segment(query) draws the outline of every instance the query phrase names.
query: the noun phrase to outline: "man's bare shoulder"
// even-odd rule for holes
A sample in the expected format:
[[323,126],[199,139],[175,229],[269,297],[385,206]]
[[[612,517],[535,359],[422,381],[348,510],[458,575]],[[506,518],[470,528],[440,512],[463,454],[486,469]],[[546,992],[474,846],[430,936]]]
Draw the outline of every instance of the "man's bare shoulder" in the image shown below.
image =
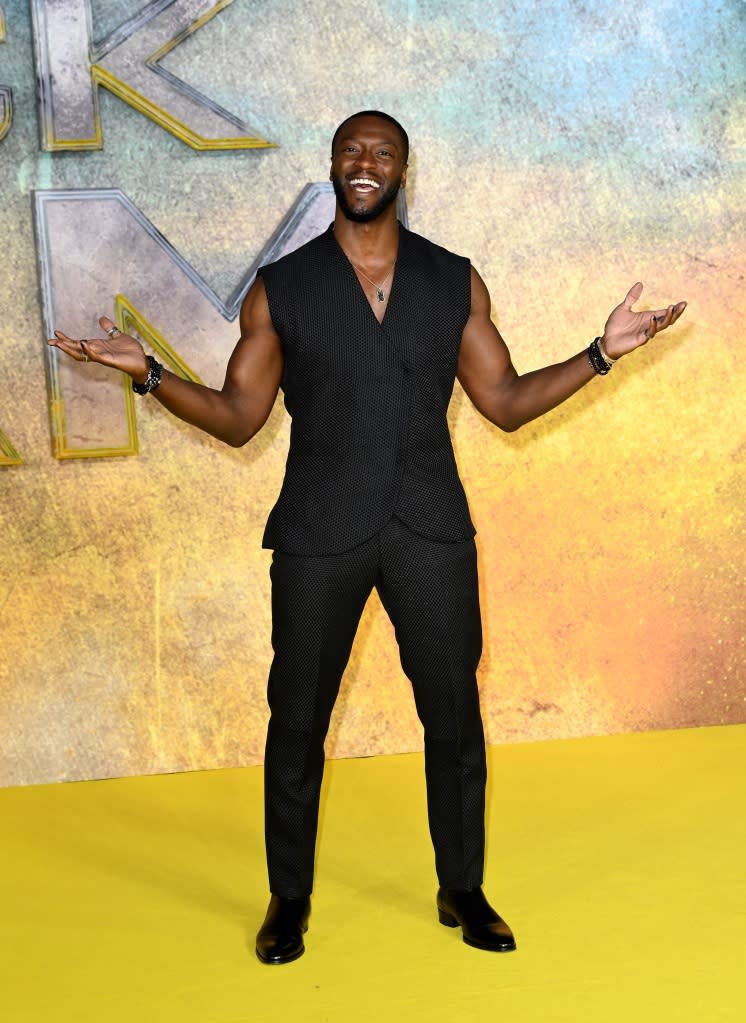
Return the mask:
[[241,335],[241,340],[246,339],[259,332],[274,332],[267,294],[264,281],[262,276],[257,276],[242,301],[239,319]]

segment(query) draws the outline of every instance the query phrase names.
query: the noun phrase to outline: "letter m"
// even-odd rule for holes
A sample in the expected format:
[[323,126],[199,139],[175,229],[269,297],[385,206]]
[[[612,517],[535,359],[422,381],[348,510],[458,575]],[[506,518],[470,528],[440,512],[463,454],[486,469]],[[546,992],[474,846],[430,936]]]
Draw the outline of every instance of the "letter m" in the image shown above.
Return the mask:
[[[221,387],[227,358],[238,338],[234,322],[243,297],[260,265],[274,260],[322,231],[334,216],[333,186],[326,183],[308,184],[231,295],[224,302],[121,190],[55,190],[34,192],[35,227],[45,338],[57,327],[74,337],[102,336],[97,317],[109,314],[125,332],[138,337],[170,369],[183,377]],[[100,457],[133,454],[138,451],[134,397],[129,378],[94,363],[79,363],[46,344],[53,454],[59,459]]]

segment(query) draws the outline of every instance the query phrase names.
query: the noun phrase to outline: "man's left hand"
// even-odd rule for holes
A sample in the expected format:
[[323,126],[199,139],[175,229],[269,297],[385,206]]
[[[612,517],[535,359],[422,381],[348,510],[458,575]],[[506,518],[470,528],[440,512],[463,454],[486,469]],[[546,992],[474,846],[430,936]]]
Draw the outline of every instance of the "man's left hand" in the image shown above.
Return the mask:
[[669,327],[681,316],[686,306],[686,302],[681,301],[664,309],[653,311],[634,312],[632,306],[639,300],[643,290],[643,284],[638,282],[630,289],[622,303],[615,308],[606,322],[603,338],[604,348],[610,359],[615,360],[645,344],[657,334]]

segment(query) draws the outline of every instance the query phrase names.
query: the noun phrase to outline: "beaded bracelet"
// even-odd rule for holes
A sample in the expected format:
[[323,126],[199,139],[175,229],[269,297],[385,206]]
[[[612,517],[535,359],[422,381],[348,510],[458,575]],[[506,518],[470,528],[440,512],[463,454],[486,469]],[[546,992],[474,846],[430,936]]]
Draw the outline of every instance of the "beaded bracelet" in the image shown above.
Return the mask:
[[588,350],[588,357],[591,365],[595,372],[600,375],[607,375],[615,360],[609,360],[601,346],[601,338],[597,337],[591,343]]
[[134,392],[141,395],[145,395],[156,389],[160,385],[163,366],[155,360],[154,356],[147,356],[149,367],[148,374],[145,380],[141,385],[132,380],[132,388]]

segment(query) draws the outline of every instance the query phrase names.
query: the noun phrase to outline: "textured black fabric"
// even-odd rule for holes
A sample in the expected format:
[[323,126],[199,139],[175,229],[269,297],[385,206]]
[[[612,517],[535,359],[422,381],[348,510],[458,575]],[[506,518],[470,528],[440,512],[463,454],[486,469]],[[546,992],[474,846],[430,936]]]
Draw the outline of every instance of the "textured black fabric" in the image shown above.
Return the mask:
[[447,409],[454,385],[460,342],[470,309],[470,265],[468,261],[400,227],[399,251],[384,321],[379,325],[350,263],[330,230],[259,272],[264,279],[271,316],[282,343],[284,356],[283,388],[285,405],[292,418],[289,454],[281,493],[270,515],[263,545],[294,554],[321,555],[347,551],[373,535],[395,514],[423,536],[452,543],[475,535],[465,496],[457,471],[447,423]]
[[360,616],[372,588],[376,587],[395,628],[403,668],[412,683],[417,711],[424,728],[428,813],[439,882],[444,888],[469,889],[482,884],[484,833],[485,750],[475,671],[481,654],[481,630],[474,539],[447,544],[425,539],[394,518],[382,531],[347,553],[320,557],[295,556],[276,551],[271,563],[274,658],[267,692],[271,711],[265,758],[265,824],[270,887],[274,894],[297,899],[311,893],[320,788],[324,762],[324,739]]

